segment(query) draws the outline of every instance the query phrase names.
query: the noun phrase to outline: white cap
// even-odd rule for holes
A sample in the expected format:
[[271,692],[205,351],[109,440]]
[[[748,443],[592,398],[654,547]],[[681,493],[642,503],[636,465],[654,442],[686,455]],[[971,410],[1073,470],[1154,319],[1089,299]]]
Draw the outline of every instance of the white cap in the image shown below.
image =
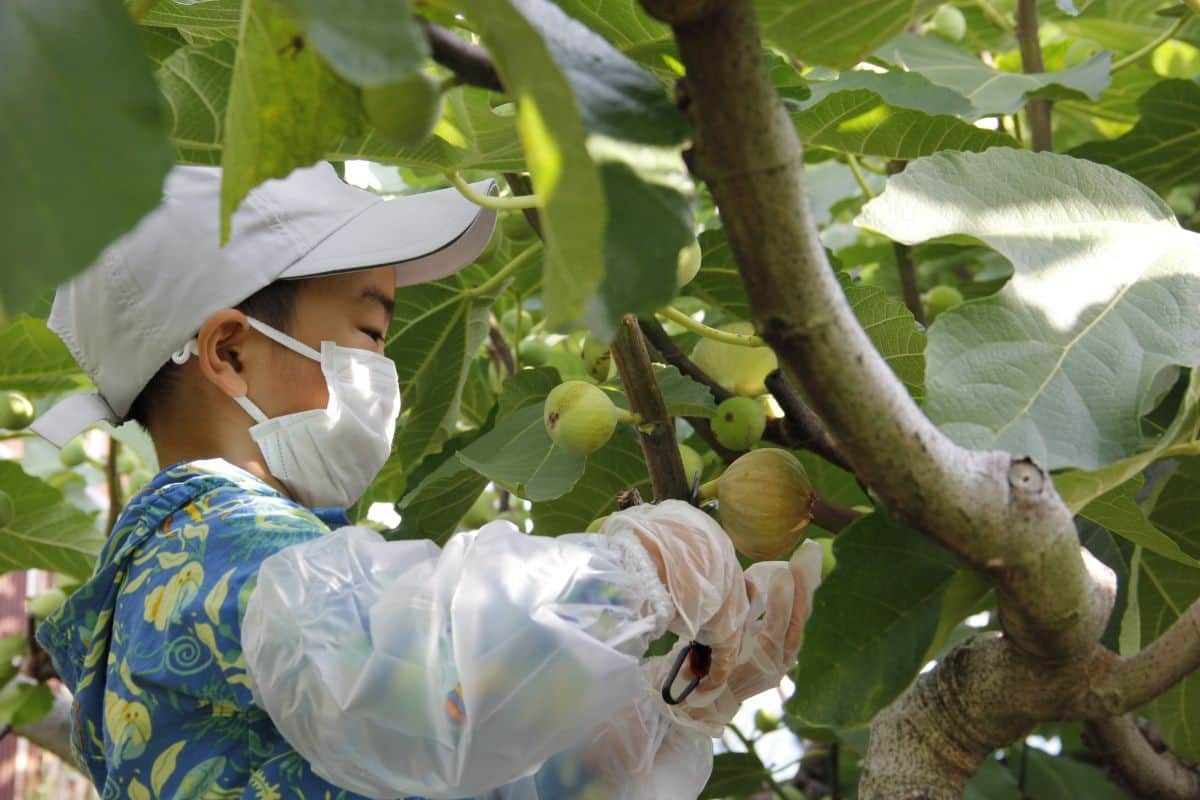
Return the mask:
[[[97,387],[98,394],[73,395],[36,419],[32,429],[60,447],[85,428],[103,418],[116,424],[126,417],[135,398],[163,365],[192,339],[210,313],[235,305],[273,282],[396,264],[397,287],[441,278],[473,262],[484,249],[494,227],[496,212],[479,208],[451,189],[385,199],[342,182],[330,164],[322,162],[255,187],[233,215],[229,242],[219,246],[220,168],[176,165],[167,175],[160,205],[102,253],[95,263],[57,289],[48,323]],[[481,194],[495,193],[494,181],[484,181],[473,186]]]

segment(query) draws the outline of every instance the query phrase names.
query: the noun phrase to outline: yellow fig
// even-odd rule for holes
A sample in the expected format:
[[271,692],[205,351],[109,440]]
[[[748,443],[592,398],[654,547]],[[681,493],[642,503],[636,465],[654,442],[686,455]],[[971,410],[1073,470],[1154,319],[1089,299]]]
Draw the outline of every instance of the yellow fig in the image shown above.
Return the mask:
[[547,396],[544,407],[544,421],[548,434],[555,444],[572,453],[587,455],[601,448],[611,437],[620,416],[618,410],[605,392],[589,382],[574,380],[565,382],[555,387]]
[[772,560],[785,557],[793,547],[803,539],[805,529],[811,520],[815,494],[803,465],[789,452],[774,447],[751,451],[735,460],[718,479],[716,487],[721,524],[730,536],[736,549],[753,560]]

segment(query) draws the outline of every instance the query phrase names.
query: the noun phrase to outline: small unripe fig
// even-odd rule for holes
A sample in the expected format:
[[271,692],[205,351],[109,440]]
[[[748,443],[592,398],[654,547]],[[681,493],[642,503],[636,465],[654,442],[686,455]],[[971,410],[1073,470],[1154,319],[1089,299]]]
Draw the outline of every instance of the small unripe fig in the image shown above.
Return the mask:
[[605,514],[591,521],[586,528],[584,532],[593,533],[599,532],[610,515]]
[[779,715],[765,708],[759,708],[754,715],[754,725],[757,730],[762,733],[769,733],[775,730],[779,727],[781,721]]
[[587,381],[566,381],[553,389],[547,396],[544,407],[544,421],[548,434],[555,444],[572,453],[587,455],[601,448],[611,437],[618,420],[618,410],[605,392]]
[[34,407],[30,401],[23,393],[16,391],[5,391],[0,394],[0,428],[15,430],[25,429],[33,421],[35,414]]
[[691,282],[697,274],[701,266],[702,260],[702,249],[698,239],[694,239],[679,251],[677,265],[677,287],[681,288]]
[[591,377],[598,382],[604,382],[610,377],[614,369],[611,351],[608,345],[590,336],[584,341],[581,351],[580,356],[586,370]]
[[533,317],[527,310],[521,309],[519,314],[515,307],[504,312],[499,321],[500,327],[505,336],[511,339],[518,335],[523,336],[529,332],[534,323]]
[[419,144],[431,134],[442,114],[442,88],[439,80],[420,70],[397,81],[379,86],[364,87],[362,91],[362,107],[367,118],[380,134],[398,147],[411,147]]
[[836,565],[836,557],[833,549],[834,539],[826,537],[818,540],[822,548],[823,554],[821,573],[822,579],[826,578]]
[[66,594],[61,588],[53,587],[41,593],[28,599],[27,606],[28,612],[36,619],[40,620],[45,618],[55,611],[66,599]]
[[0,489],[0,528],[4,528],[11,524],[15,516],[15,505],[11,495]]
[[946,285],[938,285],[929,290],[925,297],[926,322],[931,323],[942,313],[958,306],[965,300],[958,288]]
[[755,560],[772,560],[784,557],[804,536],[804,531],[811,519],[815,495],[804,467],[792,454],[782,449],[765,448],[748,452],[733,462],[716,482],[720,521],[738,551]]
[[529,518],[526,513],[511,508],[510,510],[499,513],[495,518],[498,520],[503,520],[513,523],[520,531],[526,531],[526,524]]
[[496,513],[496,504],[497,498],[495,492],[490,489],[485,489],[477,498],[462,518],[461,523],[463,527],[469,530],[478,529],[493,519]]
[[[749,347],[721,342],[707,338],[701,338],[694,348],[692,355],[693,362],[727,390],[735,394],[752,397],[766,393],[765,377],[778,366],[774,352],[767,346]],[[756,332],[750,322],[736,322],[720,326],[719,330],[750,336]]]
[[60,450],[59,455],[60,460],[63,465],[69,468],[73,468],[82,464],[87,460],[87,455],[81,437],[76,437],[71,440]]
[[766,426],[766,416],[762,405],[756,398],[738,396],[727,399],[718,405],[715,416],[711,419],[711,425],[714,436],[722,446],[732,450],[748,450],[761,439]]
[[680,444],[678,447],[683,464],[686,481],[688,488],[692,487],[698,476],[702,475],[704,468],[704,463],[703,459],[694,449],[689,446]]
[[941,5],[926,24],[926,30],[954,42],[961,41],[965,35],[967,27],[965,17],[959,9],[951,5]]
[[502,215],[500,226],[504,237],[515,243],[530,241],[536,236],[536,232],[529,223],[523,212],[519,211],[513,211]]
[[543,366],[547,361],[551,351],[550,347],[540,338],[531,338],[523,341],[518,345],[518,353],[521,366]]

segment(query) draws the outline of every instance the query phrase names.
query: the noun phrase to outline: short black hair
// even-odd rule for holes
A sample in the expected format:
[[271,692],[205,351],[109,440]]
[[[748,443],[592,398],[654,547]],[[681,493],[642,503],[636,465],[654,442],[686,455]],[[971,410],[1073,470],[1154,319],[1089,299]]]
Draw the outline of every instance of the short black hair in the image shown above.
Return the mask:
[[[294,315],[296,292],[304,280],[279,280],[253,294],[234,307],[240,311],[284,332],[289,332]],[[149,424],[156,411],[168,402],[179,380],[181,366],[168,360],[155,374],[135,399],[127,416],[149,430]]]

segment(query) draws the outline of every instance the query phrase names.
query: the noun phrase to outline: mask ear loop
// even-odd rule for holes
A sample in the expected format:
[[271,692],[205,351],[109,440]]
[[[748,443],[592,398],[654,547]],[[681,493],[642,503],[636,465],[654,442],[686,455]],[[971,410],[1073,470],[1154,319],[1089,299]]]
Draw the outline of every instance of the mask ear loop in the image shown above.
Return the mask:
[[193,338],[184,343],[186,344],[171,355],[171,361],[177,365],[181,365],[187,362],[192,355],[199,356],[197,339]]
[[[267,422],[268,418],[246,395],[231,398],[258,424]],[[192,355],[198,356],[198,342],[194,337],[182,347],[171,355],[171,361],[179,366],[186,363]]]

